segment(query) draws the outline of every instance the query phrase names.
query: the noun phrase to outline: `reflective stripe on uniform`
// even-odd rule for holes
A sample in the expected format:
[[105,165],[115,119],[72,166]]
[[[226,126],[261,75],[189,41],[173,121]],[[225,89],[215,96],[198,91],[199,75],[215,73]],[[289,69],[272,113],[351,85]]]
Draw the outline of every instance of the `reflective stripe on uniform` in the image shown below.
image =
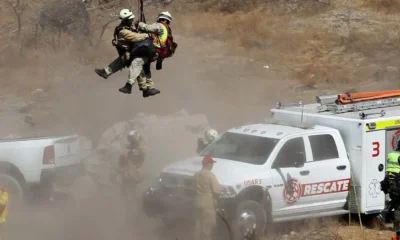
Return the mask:
[[162,36],[158,36],[154,34],[153,37],[153,41],[154,47],[159,48],[165,47],[166,41],[167,43],[168,34],[168,30],[162,23],[163,32]]
[[399,157],[400,157],[400,153],[398,152],[392,152],[388,154],[386,165],[386,172],[389,172],[400,173],[400,165],[398,161]]

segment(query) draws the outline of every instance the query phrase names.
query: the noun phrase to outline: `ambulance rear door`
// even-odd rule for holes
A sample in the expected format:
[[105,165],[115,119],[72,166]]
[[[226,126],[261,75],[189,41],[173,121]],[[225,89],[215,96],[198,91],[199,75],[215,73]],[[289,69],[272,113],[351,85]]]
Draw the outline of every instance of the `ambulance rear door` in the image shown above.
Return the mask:
[[377,130],[368,130],[367,126],[366,138],[364,148],[363,146],[364,151],[365,175],[363,183],[363,192],[366,199],[364,212],[365,212],[383,209],[385,204],[385,195],[380,189],[380,182],[384,179],[385,173],[386,152],[387,146],[386,133],[385,129]]

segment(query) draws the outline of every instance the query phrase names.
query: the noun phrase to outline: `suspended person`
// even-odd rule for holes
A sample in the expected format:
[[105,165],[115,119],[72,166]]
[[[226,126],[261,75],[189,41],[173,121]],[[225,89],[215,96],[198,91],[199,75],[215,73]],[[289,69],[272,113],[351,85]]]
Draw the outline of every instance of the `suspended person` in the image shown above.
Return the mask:
[[110,65],[103,69],[95,69],[95,72],[100,76],[106,79],[109,76],[116,72],[121,70],[126,67],[129,67],[129,78],[127,82],[119,91],[126,94],[131,94],[132,88],[137,79],[139,88],[143,93],[143,97],[147,97],[156,95],[160,93],[160,91],[154,88],[154,83],[152,86],[148,87],[142,73],[144,64],[148,62],[155,61],[157,55],[150,36],[144,33],[138,33],[132,25],[135,17],[133,13],[128,9],[121,9],[119,16],[121,23],[115,28],[114,35],[113,44],[117,49],[119,57],[110,64]]
[[[139,32],[149,33],[152,34],[153,44],[157,52],[158,56],[156,62],[156,70],[162,70],[162,64],[165,58],[172,57],[178,45],[173,39],[172,31],[170,25],[172,21],[172,15],[167,11],[159,13],[157,18],[157,22],[152,24],[147,24],[143,22],[136,21],[135,25]],[[151,78],[151,62],[147,62],[143,67],[146,78],[147,86],[153,86],[154,84]]]

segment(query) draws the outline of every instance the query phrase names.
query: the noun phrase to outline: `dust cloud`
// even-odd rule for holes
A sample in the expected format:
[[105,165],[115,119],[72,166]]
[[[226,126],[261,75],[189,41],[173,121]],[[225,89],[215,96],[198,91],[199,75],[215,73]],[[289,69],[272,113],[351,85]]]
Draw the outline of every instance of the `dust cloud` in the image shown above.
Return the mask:
[[[146,218],[141,208],[141,194],[166,164],[195,154],[196,140],[206,127],[210,126],[222,131],[233,126],[252,119],[257,122],[262,121],[267,110],[263,104],[251,115],[249,109],[254,110],[254,106],[242,108],[242,104],[252,97],[254,89],[243,87],[246,83],[239,79],[240,71],[248,71],[246,64],[235,64],[235,57],[217,59],[213,62],[191,50],[198,41],[176,37],[180,47],[176,55],[164,63],[163,71],[153,71],[153,78],[161,94],[154,97],[143,99],[136,85],[131,95],[124,95],[117,91],[125,82],[127,78],[126,68],[105,80],[97,76],[93,71],[95,67],[102,67],[116,56],[110,54],[88,65],[78,64],[72,61],[58,62],[59,66],[51,68],[42,67],[44,72],[40,72],[30,78],[32,82],[45,82],[41,77],[58,75],[63,81],[52,79],[56,82],[49,87],[29,96],[30,105],[24,101],[25,111],[14,111],[16,118],[24,119],[27,115],[31,116],[36,125],[32,126],[21,120],[21,124],[7,117],[10,128],[5,128],[7,121],[2,121],[3,136],[12,135],[26,136],[30,134],[53,135],[77,133],[88,138],[92,142],[93,148],[97,147],[107,129],[120,122],[133,121],[133,127],[140,130],[147,144],[147,158],[142,170],[145,179],[137,189],[137,199],[128,206],[121,200],[118,186],[108,184],[99,187],[88,175],[78,179],[74,185],[67,189],[62,189],[63,194],[53,203],[31,204],[20,209],[12,209],[6,229],[6,238],[11,240],[34,239],[46,240],[55,239],[96,239],[100,240],[137,238],[146,239],[191,239],[190,231],[181,229],[166,229],[160,221]],[[215,69],[215,65],[220,63],[223,67]],[[40,64],[46,66],[46,60]]]
[[[1,127],[0,136],[30,136],[34,135],[51,136],[76,133],[87,138],[95,150],[104,137],[104,132],[119,123],[132,122],[132,128],[139,129],[147,144],[147,155],[142,171],[144,181],[138,186],[136,199],[128,205],[121,199],[118,186],[107,183],[100,186],[87,174],[68,188],[60,188],[54,203],[32,203],[19,209],[10,209],[10,217],[5,230],[5,239],[12,240],[39,239],[44,240],[57,239],[61,240],[98,239],[96,240],[137,238],[150,240],[163,239],[192,239],[190,230],[185,226],[167,230],[161,221],[147,218],[141,210],[141,197],[144,191],[166,164],[195,154],[197,138],[206,127],[212,127],[221,132],[235,125],[253,122],[262,122],[268,115],[268,106],[279,93],[259,86],[271,86],[265,79],[265,74],[259,74],[261,67],[244,57],[236,56],[234,50],[227,56],[221,43],[210,41],[205,43],[202,39],[183,37],[178,34],[175,38],[179,45],[176,55],[172,58],[165,60],[162,71],[156,71],[153,66],[153,79],[161,94],[143,99],[136,85],[131,95],[123,95],[117,90],[126,82],[128,73],[126,69],[113,75],[106,80],[97,76],[93,70],[104,66],[118,56],[106,37],[100,48],[95,50],[85,49],[80,52],[72,44],[63,46],[56,53],[49,50],[24,52],[24,59],[20,62],[16,52],[2,52],[1,61],[4,67],[1,71],[5,80],[1,109],[5,116],[0,119]],[[108,159],[111,163],[117,161],[115,156]],[[108,177],[107,171],[102,177]],[[112,33],[106,32],[105,37]]]

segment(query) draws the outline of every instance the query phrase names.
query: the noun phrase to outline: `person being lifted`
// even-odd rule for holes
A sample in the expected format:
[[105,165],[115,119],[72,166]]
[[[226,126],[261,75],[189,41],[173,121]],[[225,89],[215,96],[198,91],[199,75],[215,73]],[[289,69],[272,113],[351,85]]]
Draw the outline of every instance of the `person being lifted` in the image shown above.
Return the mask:
[[121,70],[125,67],[129,67],[129,78],[125,86],[119,89],[120,92],[127,94],[131,94],[132,87],[138,79],[139,88],[143,93],[143,97],[149,97],[160,93],[160,91],[154,88],[154,84],[148,87],[146,83],[146,80],[143,76],[143,64],[156,60],[157,54],[153,45],[152,40],[149,34],[137,32],[132,25],[135,17],[133,13],[128,9],[121,9],[119,16],[121,23],[115,28],[114,35],[113,44],[117,49],[119,57],[110,64],[105,69],[95,69],[95,72],[100,76],[106,79],[114,73]]
[[[172,32],[170,25],[172,21],[172,15],[167,11],[159,13],[157,18],[157,22],[152,24],[147,24],[143,22],[135,21],[135,25],[139,32],[148,33],[152,34],[153,44],[157,52],[158,56],[156,62],[156,70],[161,70],[164,59],[170,57],[174,54],[177,47],[178,46],[176,42],[174,42]],[[155,85],[151,79],[151,62],[147,62],[143,67],[148,87]]]

